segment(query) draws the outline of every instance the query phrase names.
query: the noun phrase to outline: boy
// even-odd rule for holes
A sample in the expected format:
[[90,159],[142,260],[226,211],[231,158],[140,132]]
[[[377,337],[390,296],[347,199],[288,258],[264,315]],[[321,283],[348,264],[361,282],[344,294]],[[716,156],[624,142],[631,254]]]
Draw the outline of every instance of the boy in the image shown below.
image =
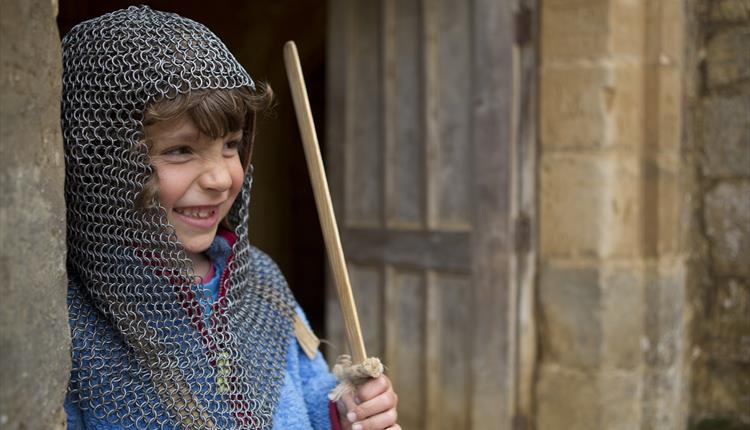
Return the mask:
[[145,7],[132,7],[79,24],[63,39],[63,90],[62,117],[66,162],[66,200],[68,212],[68,298],[72,340],[72,370],[66,405],[69,428],[296,429],[342,427],[355,429],[396,428],[396,397],[387,378],[373,380],[358,389],[359,405],[350,397],[340,407],[342,417],[325,396],[335,383],[320,355],[305,356],[295,339],[294,322],[304,318],[277,267],[266,255],[249,245],[247,231],[251,157],[256,113],[270,102],[270,90],[255,84],[217,37],[202,25],[173,14],[157,12]]

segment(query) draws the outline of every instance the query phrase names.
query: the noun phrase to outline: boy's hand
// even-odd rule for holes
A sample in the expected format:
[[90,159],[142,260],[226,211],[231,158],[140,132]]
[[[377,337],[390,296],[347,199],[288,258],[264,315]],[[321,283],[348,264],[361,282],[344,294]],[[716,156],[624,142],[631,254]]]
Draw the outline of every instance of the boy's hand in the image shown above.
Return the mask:
[[356,393],[356,398],[350,394],[342,397],[337,406],[339,412],[342,428],[346,430],[401,430],[400,426],[396,424],[398,396],[393,390],[391,382],[384,374],[379,377],[371,380],[359,387]]

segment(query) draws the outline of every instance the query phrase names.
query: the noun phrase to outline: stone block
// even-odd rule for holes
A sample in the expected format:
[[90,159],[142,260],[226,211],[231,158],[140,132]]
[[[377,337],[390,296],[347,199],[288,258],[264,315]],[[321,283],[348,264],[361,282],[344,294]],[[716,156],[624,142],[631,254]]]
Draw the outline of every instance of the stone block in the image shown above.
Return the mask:
[[739,176],[750,177],[750,95],[742,95],[734,97],[712,97],[703,100],[700,109],[701,115],[700,134],[703,156],[702,166],[704,174],[710,178],[735,177]]
[[643,204],[642,161],[634,153],[613,153],[600,163],[605,172],[605,188],[601,216],[606,227],[601,236],[600,243],[600,256],[609,258],[630,257],[640,257],[644,237],[643,230]]
[[593,0],[585,0],[575,2],[554,0],[542,3],[541,12],[541,53],[542,63],[570,62],[580,60],[587,60],[594,61],[603,57],[607,54],[608,39],[609,33],[608,2]]
[[611,54],[614,59],[621,56],[630,58],[642,56],[645,44],[645,38],[647,34],[646,27],[647,22],[643,18],[646,14],[646,6],[647,2],[639,1],[622,1],[615,0],[606,2],[599,2],[605,5],[608,3],[609,36],[611,45]]
[[[747,407],[750,402],[750,366],[743,364],[731,363],[715,360],[700,360],[693,365],[692,376],[692,406],[690,412],[693,422],[707,422],[711,419],[723,418],[736,423],[750,423],[750,411]],[[724,427],[731,429],[744,427]],[[693,428],[702,428],[697,426]]]
[[606,129],[606,107],[611,92],[606,84],[606,70],[602,68],[586,68],[581,67],[570,69],[557,69],[543,68],[541,72],[540,89],[540,135],[542,148],[556,150],[583,149],[600,147],[605,143]]
[[711,251],[712,267],[717,274],[731,276],[750,276],[750,211],[750,181],[721,182],[706,194],[704,202],[704,218]]
[[[687,13],[684,0],[660,0],[658,9],[651,12],[659,21],[659,31],[658,35],[659,57],[658,61],[663,65],[680,69],[682,60],[685,53],[685,33],[686,17]],[[669,60],[666,64],[663,60],[665,57]]]
[[653,174],[643,174],[646,185],[644,188],[643,205],[654,209],[644,211],[644,217],[642,221],[644,228],[644,239],[647,243],[643,246],[648,249],[647,253],[655,253],[662,256],[681,254],[684,244],[681,239],[684,235],[685,221],[691,213],[685,210],[679,173],[675,171],[671,161],[657,160]]
[[637,428],[648,429],[685,429],[685,414],[687,410],[687,403],[688,398],[685,393],[684,382],[687,376],[682,363],[668,367],[650,367],[644,372],[641,397],[641,426]]
[[620,147],[637,148],[645,144],[645,136],[644,117],[648,112],[645,105],[647,96],[644,91],[643,64],[621,64],[611,68],[612,80],[610,85],[611,101],[607,111],[611,124],[608,134],[612,141],[604,143]]
[[554,263],[546,263],[541,267],[539,289],[539,310],[541,314],[540,341],[542,360],[546,363],[552,363],[571,368],[595,370],[600,364],[600,351],[602,340],[601,315],[602,309],[598,267],[588,267],[570,266]]
[[743,363],[750,366],[750,284],[746,281],[734,278],[717,280],[714,285],[708,287],[704,299],[703,313],[700,317],[702,322],[696,328],[696,342],[701,350],[701,355],[708,359],[727,362]]
[[595,256],[599,254],[600,240],[606,226],[606,220],[601,216],[606,200],[605,192],[607,186],[605,182],[607,166],[602,163],[602,156],[582,155],[574,154],[542,155],[540,166],[540,251],[542,256]]
[[707,21],[712,24],[727,23],[738,23],[750,21],[750,0],[712,0],[707,2]]
[[710,89],[716,89],[725,85],[730,85],[750,78],[750,33],[750,26],[730,27],[716,33],[708,40],[706,48],[706,62],[707,84]]
[[545,256],[585,257],[590,256],[617,257],[632,257],[639,255],[642,240],[641,227],[643,220],[640,214],[641,199],[640,162],[634,154],[565,152],[543,155],[541,160],[540,215],[540,252]]
[[536,387],[537,428],[547,430],[601,430],[600,416],[601,412],[599,407],[600,397],[596,374],[569,369],[555,365],[548,365],[542,364],[539,369],[539,374]]
[[643,319],[646,336],[643,340],[643,378],[641,398],[642,415],[641,428],[656,429],[684,429],[683,408],[686,367],[683,360],[686,354],[685,317],[687,313],[685,291],[685,266],[681,256],[670,259],[665,258],[658,262],[648,261],[644,264],[645,298],[646,313]]
[[614,267],[604,267],[601,279],[601,312],[602,338],[601,359],[603,368],[609,370],[635,370],[642,365],[643,350],[642,343],[645,336],[646,312],[646,300],[644,288],[644,281],[639,275],[641,269],[631,265]]
[[619,371],[608,371],[601,374],[598,379],[600,396],[598,402],[601,412],[601,429],[614,430],[629,430],[642,428],[641,423],[641,409],[640,404],[642,388],[642,376],[640,371],[623,372]]
[[653,96],[646,96],[646,102],[649,107],[658,107],[656,121],[649,121],[647,127],[652,127],[645,131],[655,138],[659,153],[678,154],[684,144],[683,139],[684,81],[684,71],[679,67],[673,66],[654,66],[658,77],[659,84],[658,93]]

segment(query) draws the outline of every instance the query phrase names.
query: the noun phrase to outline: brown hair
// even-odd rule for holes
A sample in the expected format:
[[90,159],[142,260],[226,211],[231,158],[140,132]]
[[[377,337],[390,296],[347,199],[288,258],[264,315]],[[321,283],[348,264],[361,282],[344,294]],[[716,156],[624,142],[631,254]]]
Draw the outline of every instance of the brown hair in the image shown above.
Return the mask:
[[[199,90],[179,95],[175,98],[157,102],[147,107],[144,113],[143,126],[145,134],[146,128],[159,122],[172,120],[185,115],[193,122],[200,132],[214,139],[222,137],[229,133],[242,130],[243,134],[239,149],[242,166],[247,169],[251,160],[256,124],[257,113],[269,108],[273,103],[273,92],[268,84],[259,82],[254,91],[247,87],[232,89]],[[135,203],[136,208],[145,208],[153,205],[158,195],[158,177],[154,173],[144,186]],[[145,144],[150,148],[151,145],[147,134]]]

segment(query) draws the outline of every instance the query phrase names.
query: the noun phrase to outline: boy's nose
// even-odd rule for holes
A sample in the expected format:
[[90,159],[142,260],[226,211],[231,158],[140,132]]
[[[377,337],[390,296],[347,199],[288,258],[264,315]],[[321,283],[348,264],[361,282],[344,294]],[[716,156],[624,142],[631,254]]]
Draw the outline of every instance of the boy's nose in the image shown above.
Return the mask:
[[232,179],[229,168],[223,160],[215,160],[210,162],[206,169],[201,176],[199,182],[202,188],[218,191],[225,191],[231,188],[232,183]]

